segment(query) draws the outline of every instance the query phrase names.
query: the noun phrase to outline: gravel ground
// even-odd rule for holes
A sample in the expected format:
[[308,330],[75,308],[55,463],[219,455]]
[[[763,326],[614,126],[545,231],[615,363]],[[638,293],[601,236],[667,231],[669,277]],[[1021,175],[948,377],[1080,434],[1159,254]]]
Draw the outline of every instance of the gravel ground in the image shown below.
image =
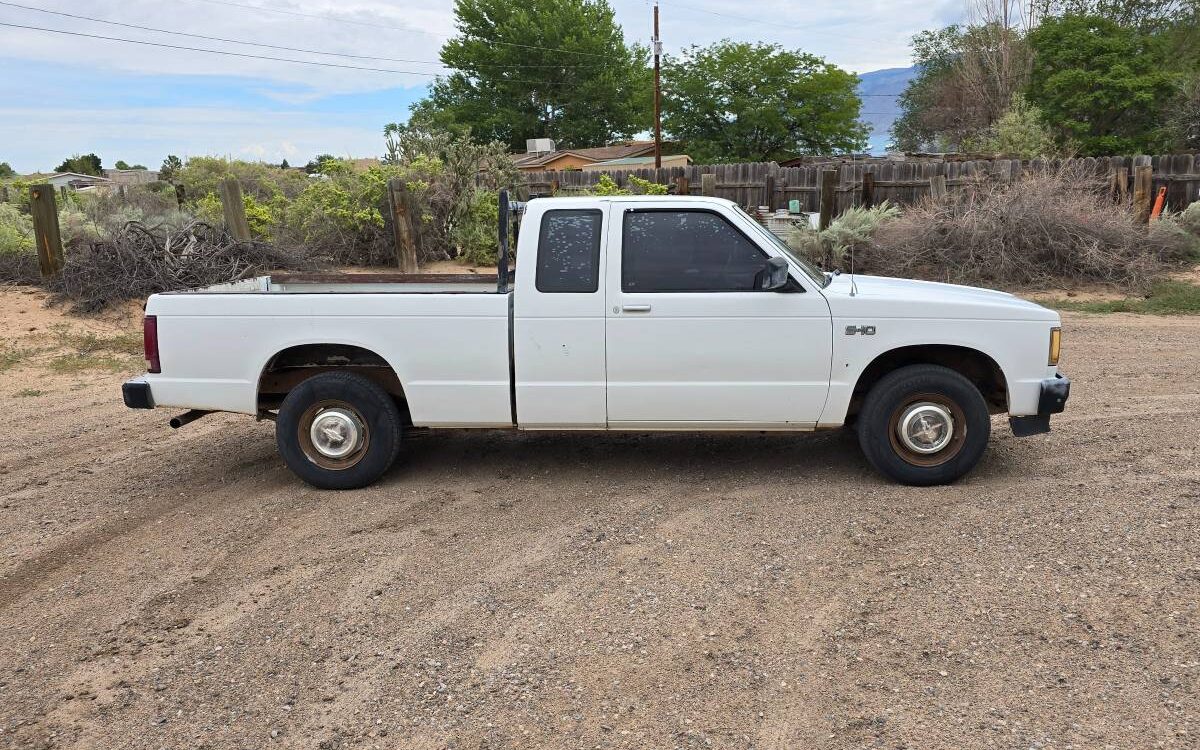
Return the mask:
[[0,479],[0,747],[153,748],[1139,748],[1200,746],[1200,541],[1200,374],[1200,319],[1067,316],[1063,370],[1075,379],[1074,396],[1052,435],[1016,440],[998,420],[989,452],[974,474],[952,487],[916,489],[890,485],[871,472],[848,436],[543,435],[444,433],[414,438],[387,479],[364,492],[320,493],[294,480],[275,455],[271,424],[217,415],[172,432],[163,413],[133,412],[119,404],[120,373],[49,374],[33,361],[0,372],[5,428]]

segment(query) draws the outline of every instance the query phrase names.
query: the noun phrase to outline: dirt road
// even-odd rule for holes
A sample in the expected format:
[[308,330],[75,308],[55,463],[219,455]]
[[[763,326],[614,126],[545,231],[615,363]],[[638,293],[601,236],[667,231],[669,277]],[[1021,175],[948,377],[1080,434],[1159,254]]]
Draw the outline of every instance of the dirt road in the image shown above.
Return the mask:
[[[12,356],[0,379],[4,410],[0,481],[0,747],[147,748],[1136,748],[1200,747],[1200,319],[1068,316],[1063,367],[1077,385],[1052,435],[1015,440],[998,420],[984,464],[957,486],[918,490],[887,484],[870,471],[850,438],[835,433],[804,437],[443,434],[413,439],[387,480],[365,492],[325,493],[303,486],[276,459],[271,424],[218,415],[171,432],[164,413],[129,412],[118,402],[121,372],[46,366],[46,355]],[[10,352],[41,335],[41,322],[5,328]]]

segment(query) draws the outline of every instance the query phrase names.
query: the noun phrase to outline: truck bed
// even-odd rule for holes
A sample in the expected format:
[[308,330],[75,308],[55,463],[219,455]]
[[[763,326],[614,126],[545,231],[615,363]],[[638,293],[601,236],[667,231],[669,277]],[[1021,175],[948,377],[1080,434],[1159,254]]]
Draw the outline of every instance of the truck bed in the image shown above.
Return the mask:
[[454,274],[350,273],[280,273],[195,289],[168,293],[185,295],[194,294],[356,294],[394,294],[497,293],[497,274]]

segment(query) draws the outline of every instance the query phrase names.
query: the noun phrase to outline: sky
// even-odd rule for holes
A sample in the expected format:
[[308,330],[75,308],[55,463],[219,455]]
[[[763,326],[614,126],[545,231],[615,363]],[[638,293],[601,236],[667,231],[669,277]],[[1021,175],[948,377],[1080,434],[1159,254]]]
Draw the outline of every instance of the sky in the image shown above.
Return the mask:
[[[440,45],[455,32],[452,0],[7,0],[0,0],[0,158],[20,173],[50,170],[72,153],[96,152],[108,168],[118,159],[155,168],[169,152],[184,157],[209,154],[302,165],[319,152],[358,157],[378,155],[383,149],[382,127],[403,120],[441,67],[437,61]],[[660,0],[662,38],[666,53],[727,38],[739,41],[770,42],[814,53],[856,73],[910,65],[909,38],[918,31],[953,23],[963,14],[964,0],[811,0],[807,3],[762,0],[749,6],[718,0]],[[646,42],[651,35],[651,0],[610,0],[628,41]],[[261,44],[389,59],[358,59],[208,41],[50,14],[32,8],[122,23]],[[33,27],[251,55],[239,57],[74,36],[18,27]],[[325,67],[258,59],[256,55],[383,69],[389,72]]]

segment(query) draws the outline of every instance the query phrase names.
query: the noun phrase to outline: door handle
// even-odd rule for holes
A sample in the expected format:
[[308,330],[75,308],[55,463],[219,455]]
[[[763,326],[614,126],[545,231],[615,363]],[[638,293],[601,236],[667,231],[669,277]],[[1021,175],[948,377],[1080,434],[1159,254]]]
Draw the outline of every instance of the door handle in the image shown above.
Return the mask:
[[623,305],[621,309],[626,312],[647,312],[651,311],[651,304],[631,304],[629,305]]

